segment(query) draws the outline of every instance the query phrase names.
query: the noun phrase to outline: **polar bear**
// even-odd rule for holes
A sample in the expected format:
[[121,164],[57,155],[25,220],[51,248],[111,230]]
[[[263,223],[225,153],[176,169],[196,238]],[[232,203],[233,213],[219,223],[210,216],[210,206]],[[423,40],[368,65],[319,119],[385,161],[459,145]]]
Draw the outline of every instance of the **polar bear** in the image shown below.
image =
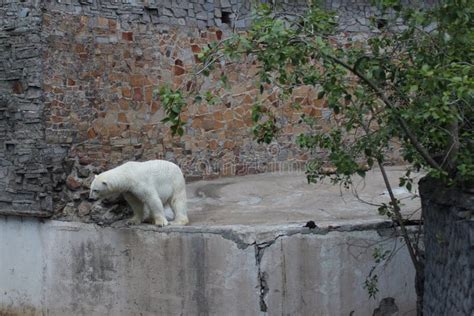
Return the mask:
[[188,223],[186,199],[185,181],[182,173],[179,167],[174,163],[163,160],[152,160],[144,162],[128,162],[100,174],[95,177],[91,185],[90,192],[90,199],[104,198],[118,193],[122,193],[125,199],[132,209],[134,214],[129,223],[132,224],[141,224],[145,219],[158,226],[167,226],[168,222],[165,216],[164,210],[164,206],[169,205],[175,214],[172,225],[185,225]]

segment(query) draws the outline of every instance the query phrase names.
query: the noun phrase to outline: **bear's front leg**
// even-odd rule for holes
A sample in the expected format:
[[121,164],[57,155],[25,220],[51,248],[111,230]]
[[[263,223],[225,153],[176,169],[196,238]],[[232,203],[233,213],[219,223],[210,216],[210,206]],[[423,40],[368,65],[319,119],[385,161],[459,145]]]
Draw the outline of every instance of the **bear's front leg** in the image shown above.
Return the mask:
[[131,193],[127,192],[126,191],[123,195],[125,199],[129,205],[132,209],[134,214],[132,218],[130,218],[127,222],[128,225],[138,225],[142,223],[144,219],[144,207],[143,202],[142,202],[136,197]]

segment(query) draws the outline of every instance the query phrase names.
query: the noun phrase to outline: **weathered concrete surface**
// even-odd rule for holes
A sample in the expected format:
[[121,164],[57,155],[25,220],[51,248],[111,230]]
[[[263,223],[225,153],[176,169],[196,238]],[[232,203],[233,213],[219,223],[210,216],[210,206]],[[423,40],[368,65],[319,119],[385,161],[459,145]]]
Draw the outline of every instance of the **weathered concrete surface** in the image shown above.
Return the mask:
[[369,298],[362,285],[373,264],[372,253],[374,246],[389,248],[401,246],[395,240],[386,236],[392,229],[375,229],[375,226],[355,226],[332,231],[324,229],[310,229],[292,225],[274,227],[273,236],[268,232],[247,235],[239,226],[213,227],[172,227],[158,229],[150,225],[128,228],[105,228],[90,224],[49,221],[41,223],[38,219],[4,218],[0,219],[0,314],[27,315],[165,315],[258,315],[266,312],[270,315],[351,315],[371,315],[381,299],[392,296],[402,316],[414,314],[415,297],[413,287],[414,272],[403,247],[389,264],[378,268],[380,290],[376,300]]
[[[323,185],[314,186],[306,185],[301,175],[279,175],[273,174],[194,183],[189,184],[191,226],[158,228],[147,224],[127,228],[119,221],[111,227],[102,227],[92,224],[12,217],[0,217],[0,315],[233,315],[372,315],[377,306],[389,303],[388,310],[398,310],[399,315],[415,315],[414,272],[408,254],[398,239],[392,236],[393,230],[385,219],[372,215],[376,208],[354,202],[350,194],[344,193],[342,203],[339,189]],[[372,254],[375,247],[399,250],[389,263],[380,265],[375,270],[379,278],[377,299],[369,299],[363,284],[374,263]],[[384,190],[371,175],[360,195],[372,201],[379,200]],[[319,227],[311,229],[302,226],[309,220],[314,220]],[[399,172],[393,169],[389,172],[394,181]],[[410,200],[410,207],[417,208],[417,202]]]
[[[190,219],[193,225],[225,225],[242,224],[247,225],[296,223],[304,221],[313,220],[322,225],[329,225],[346,222],[357,223],[377,222],[388,219],[378,215],[377,207],[363,202],[376,203],[388,203],[389,198],[380,173],[377,169],[368,172],[365,179],[358,177],[353,177],[354,188],[349,190],[333,185],[328,181],[321,183],[308,185],[304,173],[270,173],[239,177],[222,178],[217,180],[193,182],[187,185],[188,196],[190,211]],[[395,194],[403,203],[403,213],[419,218],[420,201],[403,188],[398,187],[399,179],[403,174],[403,167],[387,167],[387,172]],[[421,175],[415,175],[415,184]],[[359,200],[354,193],[358,194]]]
[[4,309],[23,314],[23,307],[32,308],[38,313],[44,312],[50,315],[146,315],[208,315],[226,315],[229,310],[238,315],[250,315],[258,313],[258,286],[255,269],[255,253],[252,247],[239,249],[238,244],[217,234],[201,233],[158,232],[139,228],[129,229],[101,228],[93,225],[50,221],[43,224],[33,219],[10,218],[1,220],[0,239],[1,266],[0,273],[0,315]]

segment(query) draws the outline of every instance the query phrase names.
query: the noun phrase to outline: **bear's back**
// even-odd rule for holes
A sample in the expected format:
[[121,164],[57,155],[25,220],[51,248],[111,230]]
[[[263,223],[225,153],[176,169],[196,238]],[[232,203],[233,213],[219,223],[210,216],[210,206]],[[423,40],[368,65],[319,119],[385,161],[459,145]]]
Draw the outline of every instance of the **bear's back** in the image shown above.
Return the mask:
[[131,161],[126,163],[116,168],[119,169],[123,169],[128,173],[135,174],[136,176],[140,176],[144,178],[150,178],[150,177],[163,180],[164,179],[177,181],[181,182],[184,178],[182,174],[181,169],[175,164],[171,162],[164,160],[151,160],[142,162]]

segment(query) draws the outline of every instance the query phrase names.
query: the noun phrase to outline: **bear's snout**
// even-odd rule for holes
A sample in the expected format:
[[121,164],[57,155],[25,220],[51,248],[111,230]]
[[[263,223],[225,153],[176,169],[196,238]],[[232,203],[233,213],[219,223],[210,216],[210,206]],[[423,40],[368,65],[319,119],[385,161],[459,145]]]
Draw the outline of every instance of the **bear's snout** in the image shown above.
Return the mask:
[[98,197],[91,189],[89,196],[89,200],[97,200],[98,198]]

